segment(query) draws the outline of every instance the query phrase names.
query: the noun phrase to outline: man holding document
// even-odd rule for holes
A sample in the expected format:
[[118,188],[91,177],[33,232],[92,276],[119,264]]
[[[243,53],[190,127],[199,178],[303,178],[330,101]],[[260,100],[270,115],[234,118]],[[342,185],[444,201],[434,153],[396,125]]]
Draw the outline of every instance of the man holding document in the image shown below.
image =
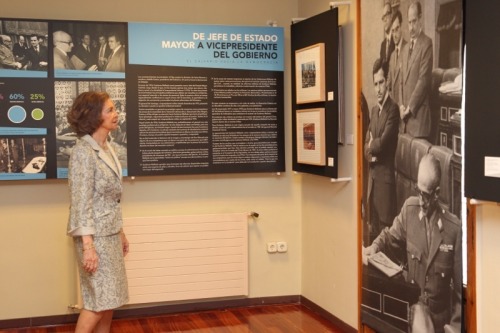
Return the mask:
[[53,53],[54,69],[75,70],[84,70],[93,71],[97,70],[97,65],[92,65],[88,67],[81,59],[74,55],[70,59],[70,54],[74,46],[71,35],[64,31],[55,31],[53,34],[53,39],[54,49]]
[[[441,176],[441,169],[439,161],[432,154],[427,154],[422,159],[419,166],[416,190],[418,196],[409,197],[404,204],[399,215],[395,218],[391,227],[384,229],[368,248],[363,248],[362,254],[363,262],[366,266],[371,258],[376,259],[377,253],[393,249],[406,253],[407,267],[403,273],[407,282],[418,285],[420,289],[419,301],[411,306],[411,316],[409,324],[412,333],[421,332],[434,332],[438,333],[451,332],[460,332],[461,326],[462,292],[462,242],[461,221],[455,216],[439,205],[438,201]],[[377,263],[385,263],[378,258]]]

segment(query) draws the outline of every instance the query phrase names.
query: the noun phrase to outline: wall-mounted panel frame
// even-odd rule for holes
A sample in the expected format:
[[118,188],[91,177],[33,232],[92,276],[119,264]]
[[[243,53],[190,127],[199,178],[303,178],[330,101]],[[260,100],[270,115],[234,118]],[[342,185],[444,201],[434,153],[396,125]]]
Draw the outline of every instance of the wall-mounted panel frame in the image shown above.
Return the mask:
[[[294,171],[313,174],[337,179],[338,173],[339,104],[339,83],[339,40],[338,9],[334,8],[328,11],[291,24],[292,92],[292,163]],[[324,109],[324,132],[325,142],[320,156],[326,157],[314,163],[299,156],[301,141],[297,129],[297,117],[303,109]]]
[[[153,23],[101,22],[0,18],[0,33],[6,42],[12,40],[12,46],[1,47],[6,56],[0,67],[0,180],[29,180],[53,178],[66,178],[68,158],[77,138],[67,123],[65,115],[77,94],[89,90],[106,91],[114,101],[120,116],[120,127],[109,138],[122,163],[124,176],[266,172],[285,172],[284,118],[284,29],[279,27],[258,27]],[[17,52],[21,36],[34,45],[22,49],[25,55]],[[109,48],[106,52],[96,42],[102,38]]]

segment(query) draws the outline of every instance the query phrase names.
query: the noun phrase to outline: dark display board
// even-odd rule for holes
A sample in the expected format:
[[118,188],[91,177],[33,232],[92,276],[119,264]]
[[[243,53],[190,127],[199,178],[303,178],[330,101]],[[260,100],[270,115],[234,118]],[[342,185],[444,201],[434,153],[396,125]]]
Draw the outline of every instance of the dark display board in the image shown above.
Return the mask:
[[333,178],[337,178],[338,172],[338,149],[339,89],[338,76],[339,42],[338,9],[334,8],[328,11],[291,25],[292,90],[292,127],[293,149],[293,171],[309,173]]
[[119,128],[111,134],[111,142],[122,164],[125,176],[285,171],[284,140],[283,69],[284,63],[284,34],[282,28],[142,23],[67,21],[17,19],[0,19],[0,56],[0,180],[66,178],[70,153],[77,139],[66,121],[66,113],[77,95],[86,91],[106,91],[114,101],[120,119]]
[[497,17],[500,10],[500,3],[496,1],[479,0],[466,2],[466,23],[465,28],[466,42],[465,109],[465,142],[464,146],[465,154],[464,166],[465,178],[465,197],[500,202],[500,113],[499,109],[500,101],[499,89],[500,85],[500,48],[498,31],[500,31],[500,22]]

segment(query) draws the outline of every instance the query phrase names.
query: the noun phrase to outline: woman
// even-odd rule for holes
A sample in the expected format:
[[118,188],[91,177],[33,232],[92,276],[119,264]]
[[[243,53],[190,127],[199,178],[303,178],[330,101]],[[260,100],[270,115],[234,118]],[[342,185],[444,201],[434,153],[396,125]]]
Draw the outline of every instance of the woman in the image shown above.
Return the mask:
[[99,92],[87,92],[79,95],[75,100],[67,116],[69,123],[79,138],[71,153],[68,175],[71,199],[68,234],[73,237],[78,260],[80,280],[83,302],[83,308],[79,316],[75,332],[110,332],[113,310],[128,302],[128,289],[124,261],[124,256],[128,253],[129,244],[122,229],[122,220],[120,202],[122,189],[121,166],[117,157],[107,140],[109,133],[118,127],[118,115],[112,101],[107,93]]

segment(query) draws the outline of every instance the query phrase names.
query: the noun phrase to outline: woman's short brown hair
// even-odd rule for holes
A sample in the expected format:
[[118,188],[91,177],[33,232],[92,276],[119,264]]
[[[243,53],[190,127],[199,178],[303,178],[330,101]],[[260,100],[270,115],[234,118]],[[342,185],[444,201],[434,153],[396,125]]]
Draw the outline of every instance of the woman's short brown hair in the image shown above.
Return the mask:
[[67,116],[68,121],[72,128],[76,133],[79,138],[87,134],[92,135],[102,123],[103,119],[101,114],[105,103],[110,97],[106,92],[85,92],[76,97],[70,110],[68,111]]

